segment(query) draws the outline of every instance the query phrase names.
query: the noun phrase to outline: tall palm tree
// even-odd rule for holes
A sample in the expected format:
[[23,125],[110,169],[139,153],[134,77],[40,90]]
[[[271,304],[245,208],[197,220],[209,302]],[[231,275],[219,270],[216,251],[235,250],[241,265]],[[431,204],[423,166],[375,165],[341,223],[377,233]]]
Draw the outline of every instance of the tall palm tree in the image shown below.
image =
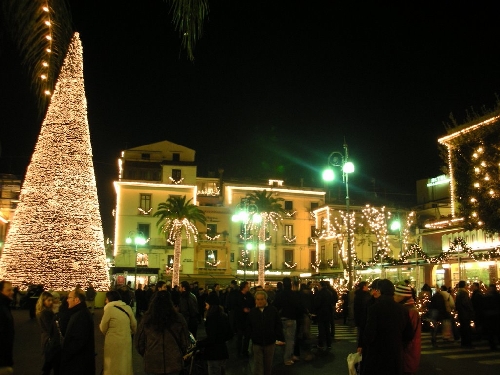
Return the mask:
[[174,255],[172,277],[172,286],[179,285],[180,262],[182,246],[182,236],[184,231],[189,241],[192,236],[196,242],[198,231],[195,224],[197,221],[205,225],[206,219],[204,213],[195,205],[191,203],[192,199],[189,199],[186,203],[186,196],[171,196],[164,202],[159,203],[157,211],[153,215],[160,218],[156,224],[160,233],[164,233],[168,242],[174,244]]
[[[268,192],[265,190],[262,191],[256,191],[247,195],[247,199],[256,206],[262,219],[259,229],[259,244],[264,244],[266,240],[266,232],[269,226],[272,224],[275,231],[277,230],[277,225],[282,221],[282,215],[286,212],[279,202],[285,200],[282,198],[273,197],[273,191]],[[265,249],[263,246],[259,246],[258,253],[258,285],[264,286],[265,282],[265,276],[264,272],[265,268]]]

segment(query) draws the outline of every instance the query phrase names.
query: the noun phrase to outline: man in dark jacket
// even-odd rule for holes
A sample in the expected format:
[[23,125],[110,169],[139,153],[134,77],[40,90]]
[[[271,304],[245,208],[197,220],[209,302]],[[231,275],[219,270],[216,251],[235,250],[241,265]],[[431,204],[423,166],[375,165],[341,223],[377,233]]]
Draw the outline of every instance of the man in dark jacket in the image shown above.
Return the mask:
[[191,291],[190,283],[186,281],[182,281],[180,287],[179,309],[179,313],[183,315],[188,325],[188,328],[195,338],[197,337],[198,321],[198,317],[200,313],[197,298]]
[[85,298],[85,293],[80,289],[75,289],[69,293],[67,298],[68,308],[66,313],[68,321],[67,326],[61,326],[64,339],[64,342],[61,354],[61,359],[60,374],[77,374],[88,375],[95,374],[95,355],[94,324],[93,319],[86,305]]
[[468,290],[466,288],[466,283],[464,280],[460,280],[458,286],[458,290],[456,296],[455,307],[457,311],[458,315],[458,319],[460,326],[461,347],[470,348],[472,347],[472,336],[470,323],[474,318],[474,311],[473,306],[470,299]]
[[362,375],[377,375],[384,374],[399,375],[403,373],[403,347],[413,338],[414,334],[410,321],[408,310],[402,305],[395,302],[393,297],[395,288],[391,280],[383,279],[378,281],[377,286],[380,292],[377,302],[370,306],[368,310],[368,315],[364,333],[362,352],[363,359],[361,365],[361,371]]
[[250,287],[247,281],[245,281],[240,284],[240,290],[237,296],[234,309],[236,336],[236,347],[238,356],[243,357],[249,357],[248,350],[250,339],[246,331],[248,323],[248,315],[250,311],[255,305],[255,300],[249,291]]
[[295,338],[297,329],[297,320],[302,319],[303,314],[305,313],[305,309],[301,303],[298,291],[292,290],[292,280],[288,277],[283,278],[283,279],[283,291],[277,294],[273,305],[279,311],[283,326],[285,339],[284,361],[285,365],[292,365],[295,361],[300,359],[294,355]]
[[14,320],[10,308],[13,298],[14,293],[13,291],[12,284],[8,281],[2,280],[0,283],[0,368],[5,367],[13,367],[13,356],[14,334]]
[[332,295],[328,288],[328,282],[323,280],[319,284],[317,293],[315,296],[315,309],[318,328],[318,349],[323,350],[326,348],[330,349],[332,344],[331,327],[333,299]]
[[282,323],[277,310],[274,306],[268,306],[267,301],[267,293],[264,291],[257,291],[255,294],[255,302],[256,306],[250,310],[248,318],[247,333],[252,341],[252,348],[254,356],[254,374],[269,375],[272,373],[272,365],[275,349],[276,342],[282,343],[284,339]]
[[353,306],[354,310],[354,318],[355,324],[357,328],[358,334],[358,347],[362,347],[362,340],[364,329],[366,324],[369,302],[371,299],[371,295],[368,289],[368,282],[362,280],[356,287]]

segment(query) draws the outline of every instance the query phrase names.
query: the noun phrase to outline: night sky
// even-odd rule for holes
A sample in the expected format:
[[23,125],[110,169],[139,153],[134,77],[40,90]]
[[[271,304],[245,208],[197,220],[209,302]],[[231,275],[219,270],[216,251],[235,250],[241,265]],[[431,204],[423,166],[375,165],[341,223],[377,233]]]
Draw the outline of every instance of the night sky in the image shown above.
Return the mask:
[[[354,193],[375,190],[381,194],[413,200],[416,180],[438,176],[444,164],[439,155],[437,138],[446,134],[445,125],[451,112],[460,123],[472,109],[479,113],[482,107],[492,108],[500,91],[500,66],[498,56],[499,23],[494,1],[431,1],[405,2],[312,0],[296,1],[267,0],[263,1],[210,0],[210,13],[205,25],[205,33],[195,49],[195,62],[190,62],[180,50],[180,40],[171,23],[168,4],[160,0],[120,1],[71,0],[75,27],[82,39],[88,114],[103,222],[109,223],[114,197],[111,182],[117,175],[117,159],[122,149],[167,140],[196,150],[199,176],[206,176],[222,167],[226,178],[282,178],[290,184],[322,187],[321,172],[331,151],[341,151],[344,137],[349,147],[350,159],[357,167],[349,182]],[[42,120],[37,118],[34,103],[14,50],[5,41],[0,52],[0,172],[23,175],[34,147]]]

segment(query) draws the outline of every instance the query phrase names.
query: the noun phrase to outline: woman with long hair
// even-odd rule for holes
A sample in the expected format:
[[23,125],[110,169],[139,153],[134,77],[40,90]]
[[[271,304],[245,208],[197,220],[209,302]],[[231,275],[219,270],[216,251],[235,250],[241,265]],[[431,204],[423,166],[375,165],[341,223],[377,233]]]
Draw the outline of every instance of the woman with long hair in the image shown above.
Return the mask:
[[104,367],[103,371],[104,375],[133,375],[132,354],[132,336],[135,332],[137,327],[137,322],[131,307],[121,300],[120,294],[116,291],[108,291],[106,296],[103,316],[99,326],[101,332],[105,335],[104,346]]
[[186,353],[190,342],[187,324],[183,316],[175,311],[171,298],[170,293],[162,290],[154,293],[149,308],[142,318],[135,336],[135,346],[138,352],[144,359],[145,372],[148,374],[179,374],[184,367],[184,361],[183,357]]
[[41,329],[41,344],[42,354],[44,357],[44,362],[42,368],[42,375],[49,375],[53,369],[55,375],[59,374],[59,355],[54,355],[52,359],[46,356],[45,349],[49,339],[56,339],[59,337],[54,337],[55,332],[54,325],[55,315],[52,309],[53,307],[53,298],[52,294],[46,291],[43,291],[37,301],[35,310],[37,321]]

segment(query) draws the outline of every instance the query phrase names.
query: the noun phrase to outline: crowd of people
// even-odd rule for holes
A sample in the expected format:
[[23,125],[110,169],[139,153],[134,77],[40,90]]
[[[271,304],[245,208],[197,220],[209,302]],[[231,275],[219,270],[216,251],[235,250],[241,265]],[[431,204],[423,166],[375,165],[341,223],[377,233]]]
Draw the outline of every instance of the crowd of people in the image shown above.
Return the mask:
[[[334,344],[336,308],[340,296],[328,281],[304,283],[285,277],[274,289],[269,285],[252,287],[245,281],[238,283],[234,279],[225,290],[215,283],[210,290],[184,281],[178,286],[172,287],[164,281],[132,289],[130,282],[106,293],[104,312],[98,327],[104,336],[104,353],[103,374],[133,374],[132,353],[134,349],[144,358],[145,371],[149,374],[178,374],[184,369],[186,356],[194,347],[202,353],[208,375],[223,374],[230,353],[226,342],[233,339],[234,356],[243,359],[253,356],[254,374],[271,374],[276,345],[283,345],[283,363],[289,367],[298,361],[311,361],[319,351],[327,352]],[[500,296],[494,283],[485,291],[481,291],[480,284],[460,281],[455,290],[442,286],[434,291],[425,283],[418,295],[408,281],[394,284],[388,279],[377,279],[372,282],[362,281],[357,284],[353,294],[352,310],[358,335],[357,350],[362,356],[360,371],[362,375],[385,373],[410,375],[416,373],[420,362],[422,321],[432,321],[432,344],[436,346],[438,328],[444,340],[454,340],[460,337],[462,347],[471,347],[474,334],[488,339],[493,350],[499,342]],[[97,292],[89,282],[85,290],[79,284],[63,298],[56,292],[38,287],[34,313],[41,330],[41,351],[44,356],[41,374],[92,374],[96,372],[95,355],[94,324],[93,317]],[[13,367],[14,325],[11,312],[15,298],[12,283],[0,280],[0,367]],[[197,340],[199,324],[204,324],[206,336]],[[318,338],[311,336],[311,322],[318,325]],[[349,299],[341,295],[346,310]]]
[[429,284],[424,284],[418,296],[420,310],[428,324],[432,334],[432,345],[437,348],[437,332],[441,331],[443,340],[448,341],[460,340],[461,346],[465,348],[473,348],[473,341],[487,339],[492,350],[497,350],[500,343],[500,296],[496,284],[491,284],[487,287],[477,282],[473,282],[468,285],[463,279],[453,288],[442,285],[434,290],[434,294]]

